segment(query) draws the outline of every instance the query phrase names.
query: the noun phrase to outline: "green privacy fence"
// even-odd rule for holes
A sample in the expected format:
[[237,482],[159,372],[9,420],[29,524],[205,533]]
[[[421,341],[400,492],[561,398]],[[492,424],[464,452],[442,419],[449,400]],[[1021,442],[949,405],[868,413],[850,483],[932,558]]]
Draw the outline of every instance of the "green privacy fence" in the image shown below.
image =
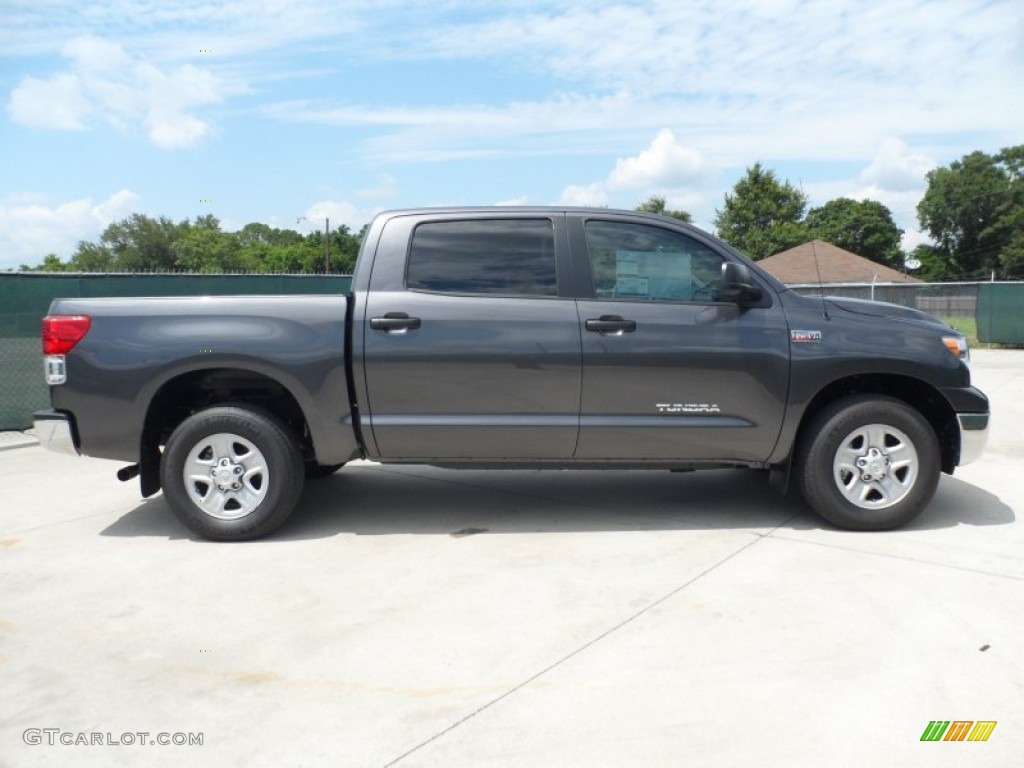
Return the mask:
[[43,380],[40,335],[41,322],[53,298],[147,296],[345,294],[350,289],[351,277],[338,275],[254,275],[161,274],[0,273],[0,429],[23,429],[31,426],[31,412],[49,406],[48,389]]
[[1024,343],[1024,283],[994,283],[984,283],[979,286],[977,318],[978,339],[982,342],[1020,345]]

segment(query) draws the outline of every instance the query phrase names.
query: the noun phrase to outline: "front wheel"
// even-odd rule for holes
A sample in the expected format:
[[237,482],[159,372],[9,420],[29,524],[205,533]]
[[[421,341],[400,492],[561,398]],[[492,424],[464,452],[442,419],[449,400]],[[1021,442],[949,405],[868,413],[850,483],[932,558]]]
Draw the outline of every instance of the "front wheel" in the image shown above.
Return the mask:
[[161,481],[165,497],[177,517],[192,531],[207,538],[222,541],[255,539],[270,533],[285,521],[297,503],[303,487],[304,471],[300,449],[287,429],[270,414],[241,407],[216,407],[193,414],[176,428],[167,442],[161,461]]
[[796,468],[802,493],[807,503],[827,520],[839,527],[852,530],[884,530],[898,527],[917,517],[934,495],[941,470],[939,446],[934,430],[919,412],[901,401],[883,396],[858,395],[836,401],[816,416],[808,426],[796,455]]

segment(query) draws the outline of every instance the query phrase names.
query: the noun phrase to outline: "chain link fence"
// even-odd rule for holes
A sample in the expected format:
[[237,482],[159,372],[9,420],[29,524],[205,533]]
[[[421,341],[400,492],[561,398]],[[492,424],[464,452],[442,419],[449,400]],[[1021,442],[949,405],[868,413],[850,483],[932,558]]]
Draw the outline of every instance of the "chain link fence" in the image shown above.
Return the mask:
[[964,334],[974,343],[1024,344],[1024,282],[945,282],[941,283],[888,283],[796,284],[787,286],[799,294],[811,296],[832,296],[888,302],[922,311],[942,319]]
[[841,283],[820,285],[816,284],[796,284],[787,286],[792,290],[803,295],[824,296],[839,296],[849,298],[882,301],[920,310],[939,317],[975,317],[977,312],[978,291],[980,282],[950,282],[946,283]]
[[978,282],[953,282],[949,283],[853,283],[820,285],[816,284],[800,284],[787,286],[792,290],[802,295],[815,296],[831,296],[887,302],[919,310],[940,318],[970,337],[977,340],[976,324],[979,286]]
[[33,411],[49,407],[49,391],[44,381],[41,345],[41,322],[54,298],[149,296],[343,294],[350,289],[351,277],[338,275],[226,274],[151,274],[0,273],[0,430],[22,430],[31,427]]

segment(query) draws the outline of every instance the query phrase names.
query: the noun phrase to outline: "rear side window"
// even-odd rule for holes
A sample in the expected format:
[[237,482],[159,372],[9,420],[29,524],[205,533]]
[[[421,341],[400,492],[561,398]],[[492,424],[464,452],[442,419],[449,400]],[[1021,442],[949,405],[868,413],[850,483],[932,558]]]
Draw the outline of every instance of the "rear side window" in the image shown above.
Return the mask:
[[553,296],[557,294],[554,234],[552,221],[546,219],[509,219],[432,222],[419,225],[414,231],[406,276],[407,289],[449,293]]

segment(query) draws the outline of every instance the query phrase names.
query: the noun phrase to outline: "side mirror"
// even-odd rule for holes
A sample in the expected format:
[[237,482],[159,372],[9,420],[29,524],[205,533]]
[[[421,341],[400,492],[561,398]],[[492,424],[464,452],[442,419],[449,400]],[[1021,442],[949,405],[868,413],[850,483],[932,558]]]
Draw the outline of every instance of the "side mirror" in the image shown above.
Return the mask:
[[734,302],[740,305],[750,304],[758,302],[762,296],[762,290],[754,281],[747,266],[741,263],[726,261],[722,266],[723,283],[719,293],[721,299],[727,301]]

